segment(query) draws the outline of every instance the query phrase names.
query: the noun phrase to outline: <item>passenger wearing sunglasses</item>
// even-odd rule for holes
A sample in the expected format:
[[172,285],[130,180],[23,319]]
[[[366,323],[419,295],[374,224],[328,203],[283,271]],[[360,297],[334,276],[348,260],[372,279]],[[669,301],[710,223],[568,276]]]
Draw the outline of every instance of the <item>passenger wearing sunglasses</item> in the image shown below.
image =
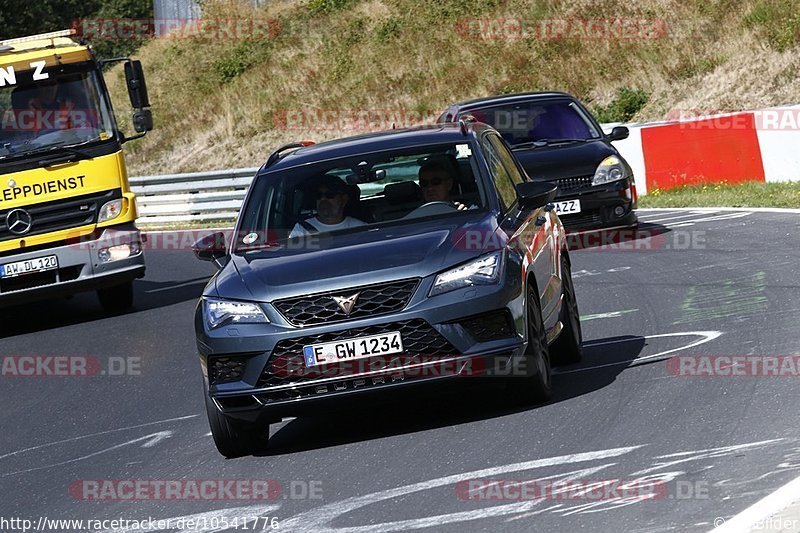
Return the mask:
[[325,175],[317,181],[315,199],[317,215],[297,223],[292,230],[289,237],[297,237],[318,232],[328,232],[346,229],[365,225],[362,221],[344,214],[345,208],[350,199],[350,191],[347,185],[338,177],[331,175]]
[[419,185],[422,191],[423,198],[426,203],[438,201],[447,202],[453,204],[457,210],[465,210],[469,208],[461,203],[451,199],[451,191],[453,187],[454,180],[449,168],[444,162],[436,160],[426,162],[422,165],[419,171]]

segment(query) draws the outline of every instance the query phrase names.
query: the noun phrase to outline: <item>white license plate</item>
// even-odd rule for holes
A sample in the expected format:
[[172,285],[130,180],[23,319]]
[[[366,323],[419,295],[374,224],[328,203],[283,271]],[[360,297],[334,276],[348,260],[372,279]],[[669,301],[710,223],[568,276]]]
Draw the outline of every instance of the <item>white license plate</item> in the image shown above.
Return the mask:
[[571,200],[556,202],[555,205],[555,210],[558,215],[572,214],[581,212],[580,200]]
[[320,344],[308,345],[303,348],[306,367],[311,367],[320,365],[367,358],[375,356],[380,356],[401,353],[403,348],[400,332],[389,332],[389,333],[348,339]]
[[31,273],[53,270],[58,268],[58,261],[56,255],[52,255],[28,260],[19,261],[0,265],[0,278],[9,278]]

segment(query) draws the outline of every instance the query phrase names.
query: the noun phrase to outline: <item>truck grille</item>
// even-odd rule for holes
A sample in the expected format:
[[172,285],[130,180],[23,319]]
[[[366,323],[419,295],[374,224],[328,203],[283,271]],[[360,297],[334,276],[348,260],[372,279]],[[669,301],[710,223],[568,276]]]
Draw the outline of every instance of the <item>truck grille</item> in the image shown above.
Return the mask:
[[[401,310],[406,306],[418,283],[418,278],[327,292],[276,301],[274,305],[291,324],[301,326],[332,323],[359,318],[368,317],[394,312]],[[349,315],[344,312],[332,297],[348,297],[357,293],[358,297]]]
[[[280,341],[276,346],[258,382],[258,388],[332,377],[351,378],[362,371],[375,371],[401,368],[405,364],[411,364],[422,359],[428,361],[438,358],[456,357],[460,355],[450,343],[423,319],[413,319],[405,321],[345,330],[302,337]],[[405,352],[400,354],[306,368],[303,355],[303,346],[377,334],[399,330]]]
[[[121,198],[121,189],[113,190],[43,203],[17,207],[0,211],[0,242],[15,239],[24,239],[30,236],[78,227],[96,223],[99,210],[104,203],[117,198]],[[22,209],[28,212],[32,220],[31,229],[24,234],[18,235],[10,232],[7,223],[7,214],[16,209]]]

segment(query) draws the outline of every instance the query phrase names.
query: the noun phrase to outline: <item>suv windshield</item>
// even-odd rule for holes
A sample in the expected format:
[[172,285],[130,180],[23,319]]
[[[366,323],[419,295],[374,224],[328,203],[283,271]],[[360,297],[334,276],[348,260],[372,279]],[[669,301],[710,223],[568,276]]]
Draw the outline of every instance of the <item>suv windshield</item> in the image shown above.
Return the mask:
[[41,152],[53,148],[62,147],[111,138],[115,129],[110,108],[102,90],[96,69],[90,63],[76,66],[68,65],[45,71],[48,79],[33,81],[35,71],[17,72],[17,84],[0,87],[0,160],[22,157],[30,153]]
[[552,101],[533,102],[471,110],[466,112],[480,121],[493,126],[511,146],[538,141],[579,140],[597,139],[602,136],[583,110],[574,102],[567,100],[550,100]]
[[248,201],[243,209],[234,247],[237,252],[282,245],[291,240],[320,233],[361,232],[377,225],[404,224],[417,219],[446,217],[472,210],[482,209],[485,204],[476,179],[478,168],[470,143],[462,143],[399,149],[325,161],[263,174],[256,179]]

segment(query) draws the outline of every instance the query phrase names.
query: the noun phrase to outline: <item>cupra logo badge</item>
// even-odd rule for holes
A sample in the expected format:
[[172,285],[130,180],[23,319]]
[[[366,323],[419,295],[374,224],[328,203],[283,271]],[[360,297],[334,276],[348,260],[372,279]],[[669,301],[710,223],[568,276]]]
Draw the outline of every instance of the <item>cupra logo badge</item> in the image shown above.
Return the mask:
[[348,317],[351,313],[360,294],[360,292],[346,297],[341,297],[333,296],[331,297]]
[[14,209],[7,214],[6,219],[6,224],[9,231],[14,234],[18,235],[22,235],[30,231],[33,221],[30,213],[23,209]]

